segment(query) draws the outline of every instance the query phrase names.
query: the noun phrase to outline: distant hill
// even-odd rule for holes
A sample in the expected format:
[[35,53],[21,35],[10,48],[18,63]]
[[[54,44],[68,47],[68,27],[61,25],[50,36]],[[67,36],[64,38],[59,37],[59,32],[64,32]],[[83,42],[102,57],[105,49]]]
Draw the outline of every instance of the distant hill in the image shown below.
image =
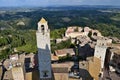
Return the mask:
[[[114,29],[112,29],[114,33],[118,31],[114,31],[119,28],[120,28],[120,21],[118,16],[120,15],[120,7],[118,6],[107,6],[101,5],[103,6],[96,6],[85,5],[81,6],[61,6],[39,7],[24,7],[26,8],[20,7],[2,8],[0,8],[0,29],[2,30],[7,29],[20,30],[24,30],[33,29],[33,30],[37,29],[37,23],[41,17],[44,17],[49,22],[49,26],[51,30],[62,28],[65,28],[69,26],[79,26],[83,27],[88,26],[93,28],[96,29],[102,30],[101,28],[105,26],[114,26]],[[24,23],[24,25],[18,25],[19,21],[20,22]],[[105,30],[106,30],[110,27],[106,27]],[[110,34],[110,35],[114,34],[112,33]],[[107,34],[108,35],[109,35],[109,33]],[[117,34],[119,34],[118,32]]]

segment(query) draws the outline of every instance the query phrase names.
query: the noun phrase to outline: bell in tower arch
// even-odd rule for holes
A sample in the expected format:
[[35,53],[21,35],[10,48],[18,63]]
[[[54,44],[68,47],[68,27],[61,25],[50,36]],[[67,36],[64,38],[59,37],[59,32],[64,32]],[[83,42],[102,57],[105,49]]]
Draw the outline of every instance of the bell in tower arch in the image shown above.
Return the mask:
[[43,17],[38,23],[38,31],[44,33],[48,31],[48,26],[47,22]]
[[45,28],[44,25],[41,25],[41,32],[45,33],[44,32]]

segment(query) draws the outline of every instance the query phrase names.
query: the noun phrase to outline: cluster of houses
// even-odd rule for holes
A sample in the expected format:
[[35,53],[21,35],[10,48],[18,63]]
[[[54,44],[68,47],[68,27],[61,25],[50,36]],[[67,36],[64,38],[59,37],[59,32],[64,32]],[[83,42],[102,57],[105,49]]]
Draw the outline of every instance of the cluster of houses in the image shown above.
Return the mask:
[[[104,37],[98,30],[94,30],[88,27],[84,27],[84,28],[74,26],[72,27],[68,27],[65,33],[65,36],[60,40],[60,38],[58,43],[60,43],[60,41],[66,41],[64,40],[71,39],[72,44],[73,43],[75,43],[79,45],[78,48],[78,52],[80,57],[83,57],[87,60],[79,61],[80,75],[83,79],[86,77],[86,79],[92,77],[91,79],[99,80],[100,79],[107,79],[108,77],[113,80],[115,80],[120,79],[120,77],[116,76],[110,77],[113,75],[118,75],[120,72],[120,47],[119,43],[117,44],[113,44],[112,42],[113,38],[109,37]],[[68,54],[72,56],[75,55],[75,50],[73,49],[72,48],[70,52],[70,49],[63,49],[59,50],[56,50],[54,56],[59,57],[64,56]],[[84,75],[91,75],[90,77],[86,76]],[[87,70],[84,72],[82,71]],[[80,70],[83,69],[85,70]],[[107,74],[106,72],[107,70]],[[95,66],[97,67],[94,67]],[[84,73],[86,74],[83,74]],[[110,76],[107,76],[108,75]]]
[[[94,30],[88,27],[83,28],[74,26],[72,27],[68,27],[65,33],[65,36],[61,39],[56,39],[57,43],[60,43],[61,41],[65,41],[69,39],[71,39],[71,43],[73,43],[77,44],[78,52],[77,56],[76,56],[76,52],[74,48],[69,48],[57,50],[52,54],[48,52],[50,52],[50,46],[49,40],[50,42],[49,33],[47,22],[43,17],[38,24],[38,31],[36,32],[37,38],[37,40],[38,54],[32,54],[34,53],[27,54],[25,53],[21,54],[17,54],[9,55],[9,58],[4,60],[0,63],[0,79],[5,80],[101,80],[99,79],[104,80],[108,79],[115,80],[119,80],[120,78],[119,76],[112,76],[120,74],[120,44],[112,44],[112,40],[113,39],[102,36],[100,32],[98,30]],[[67,56],[68,55],[72,56],[72,62],[71,60],[69,61],[59,62],[59,58]],[[82,60],[77,60],[77,57],[78,55],[81,59]],[[46,45],[47,43],[47,47]]]

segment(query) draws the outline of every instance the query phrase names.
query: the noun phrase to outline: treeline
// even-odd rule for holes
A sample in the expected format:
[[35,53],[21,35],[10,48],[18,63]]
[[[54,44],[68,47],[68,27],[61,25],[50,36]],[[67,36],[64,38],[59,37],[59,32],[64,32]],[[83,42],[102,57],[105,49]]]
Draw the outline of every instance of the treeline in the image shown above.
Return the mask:
[[[57,11],[53,10],[54,11],[46,10],[38,10],[30,12],[18,12],[13,14],[9,13],[6,13],[0,14],[0,27],[7,28],[14,28],[18,30],[18,29],[22,30],[29,29],[36,29],[37,24],[36,23],[41,19],[39,18],[43,17],[48,21],[50,29],[52,30],[61,28],[69,26],[92,26],[92,25],[101,23],[106,24],[111,24],[117,27],[120,27],[120,17],[120,13],[116,13],[112,12],[114,13],[102,12],[100,11],[95,9],[91,10],[87,9],[88,10],[64,10],[66,11],[60,10]],[[22,22],[25,24],[23,25],[18,25],[16,24],[20,22]]]
[[[54,29],[56,29],[65,28],[69,26],[82,26],[80,27],[88,26],[93,28],[96,29],[100,30],[105,36],[112,36],[120,38],[119,29],[120,31],[120,13],[110,12],[103,12],[99,10],[94,9],[90,10],[89,9],[85,10],[64,10],[66,11],[60,10],[56,11],[44,10],[38,10],[30,12],[18,12],[13,14],[9,13],[6,13],[0,14],[0,29],[9,29],[7,28],[14,30],[27,30],[31,29],[32,30],[36,30],[37,28],[37,22],[41,19],[39,18],[43,17],[48,21],[49,27],[51,30],[55,30],[51,35],[52,37],[57,38],[61,37],[62,36],[58,34],[57,35],[58,31]],[[112,9],[105,10],[108,11]],[[64,31],[63,29],[62,31]],[[113,10],[114,12],[114,9]]]
[[[36,37],[35,33],[37,28],[37,22],[41,19],[39,18],[43,17],[48,21],[49,27],[51,30],[51,31],[50,35],[52,39],[61,38],[62,38],[66,29],[66,27],[71,26],[82,26],[80,27],[88,26],[94,29],[98,29],[104,36],[111,36],[116,37],[120,39],[120,13],[113,13],[103,12],[96,10],[77,10],[53,11],[46,10],[40,11],[42,10],[36,10],[38,11],[26,12],[20,12],[12,14],[8,13],[0,14],[0,58],[7,57],[8,54],[14,53],[14,48],[19,51],[21,52],[24,51],[28,53],[32,52],[35,53],[37,52],[36,41]],[[56,44],[53,42],[51,42],[52,53],[53,52],[55,51],[53,50],[65,48],[75,45],[70,44],[68,40],[67,42],[61,42],[60,44]]]
[[[9,54],[13,54],[16,53],[16,50],[18,54],[24,52],[29,53],[33,52],[31,53],[37,53],[37,48],[36,43],[37,45],[36,40],[36,30],[16,30],[18,31],[14,30],[16,31],[12,30],[1,30],[0,33],[0,58],[6,58]],[[70,45],[70,40],[63,42],[62,42],[58,44],[55,43],[53,39],[53,41],[51,43],[52,52],[54,52],[54,50],[65,48],[69,47]],[[52,39],[61,38],[62,38],[62,36],[65,32],[66,29],[64,28],[60,28],[62,29],[56,29],[51,31],[50,34],[50,35]]]
[[67,28],[61,28],[59,29],[55,29],[50,32],[50,35],[51,39],[63,38],[62,37],[64,36],[66,29]]
[[120,39],[120,28],[116,27],[116,26],[111,24],[107,24],[99,23],[100,24],[95,24],[92,26],[91,27],[100,31],[102,34],[103,35],[107,37],[109,36],[114,37],[116,37]]
[[35,53],[37,50],[36,44],[36,40],[35,31],[31,30],[25,31],[27,30],[20,30],[16,31],[10,30],[1,30],[0,33],[0,58],[2,58],[6,57],[10,54],[14,54],[15,52],[14,51],[15,49],[18,50],[18,53],[23,51],[24,53],[24,51],[30,53],[31,52]]

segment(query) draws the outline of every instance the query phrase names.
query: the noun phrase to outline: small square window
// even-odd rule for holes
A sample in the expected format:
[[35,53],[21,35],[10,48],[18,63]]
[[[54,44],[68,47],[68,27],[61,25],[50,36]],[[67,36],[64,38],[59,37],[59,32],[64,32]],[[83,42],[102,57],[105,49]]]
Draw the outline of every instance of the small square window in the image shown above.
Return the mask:
[[48,77],[48,71],[43,71],[43,77]]

